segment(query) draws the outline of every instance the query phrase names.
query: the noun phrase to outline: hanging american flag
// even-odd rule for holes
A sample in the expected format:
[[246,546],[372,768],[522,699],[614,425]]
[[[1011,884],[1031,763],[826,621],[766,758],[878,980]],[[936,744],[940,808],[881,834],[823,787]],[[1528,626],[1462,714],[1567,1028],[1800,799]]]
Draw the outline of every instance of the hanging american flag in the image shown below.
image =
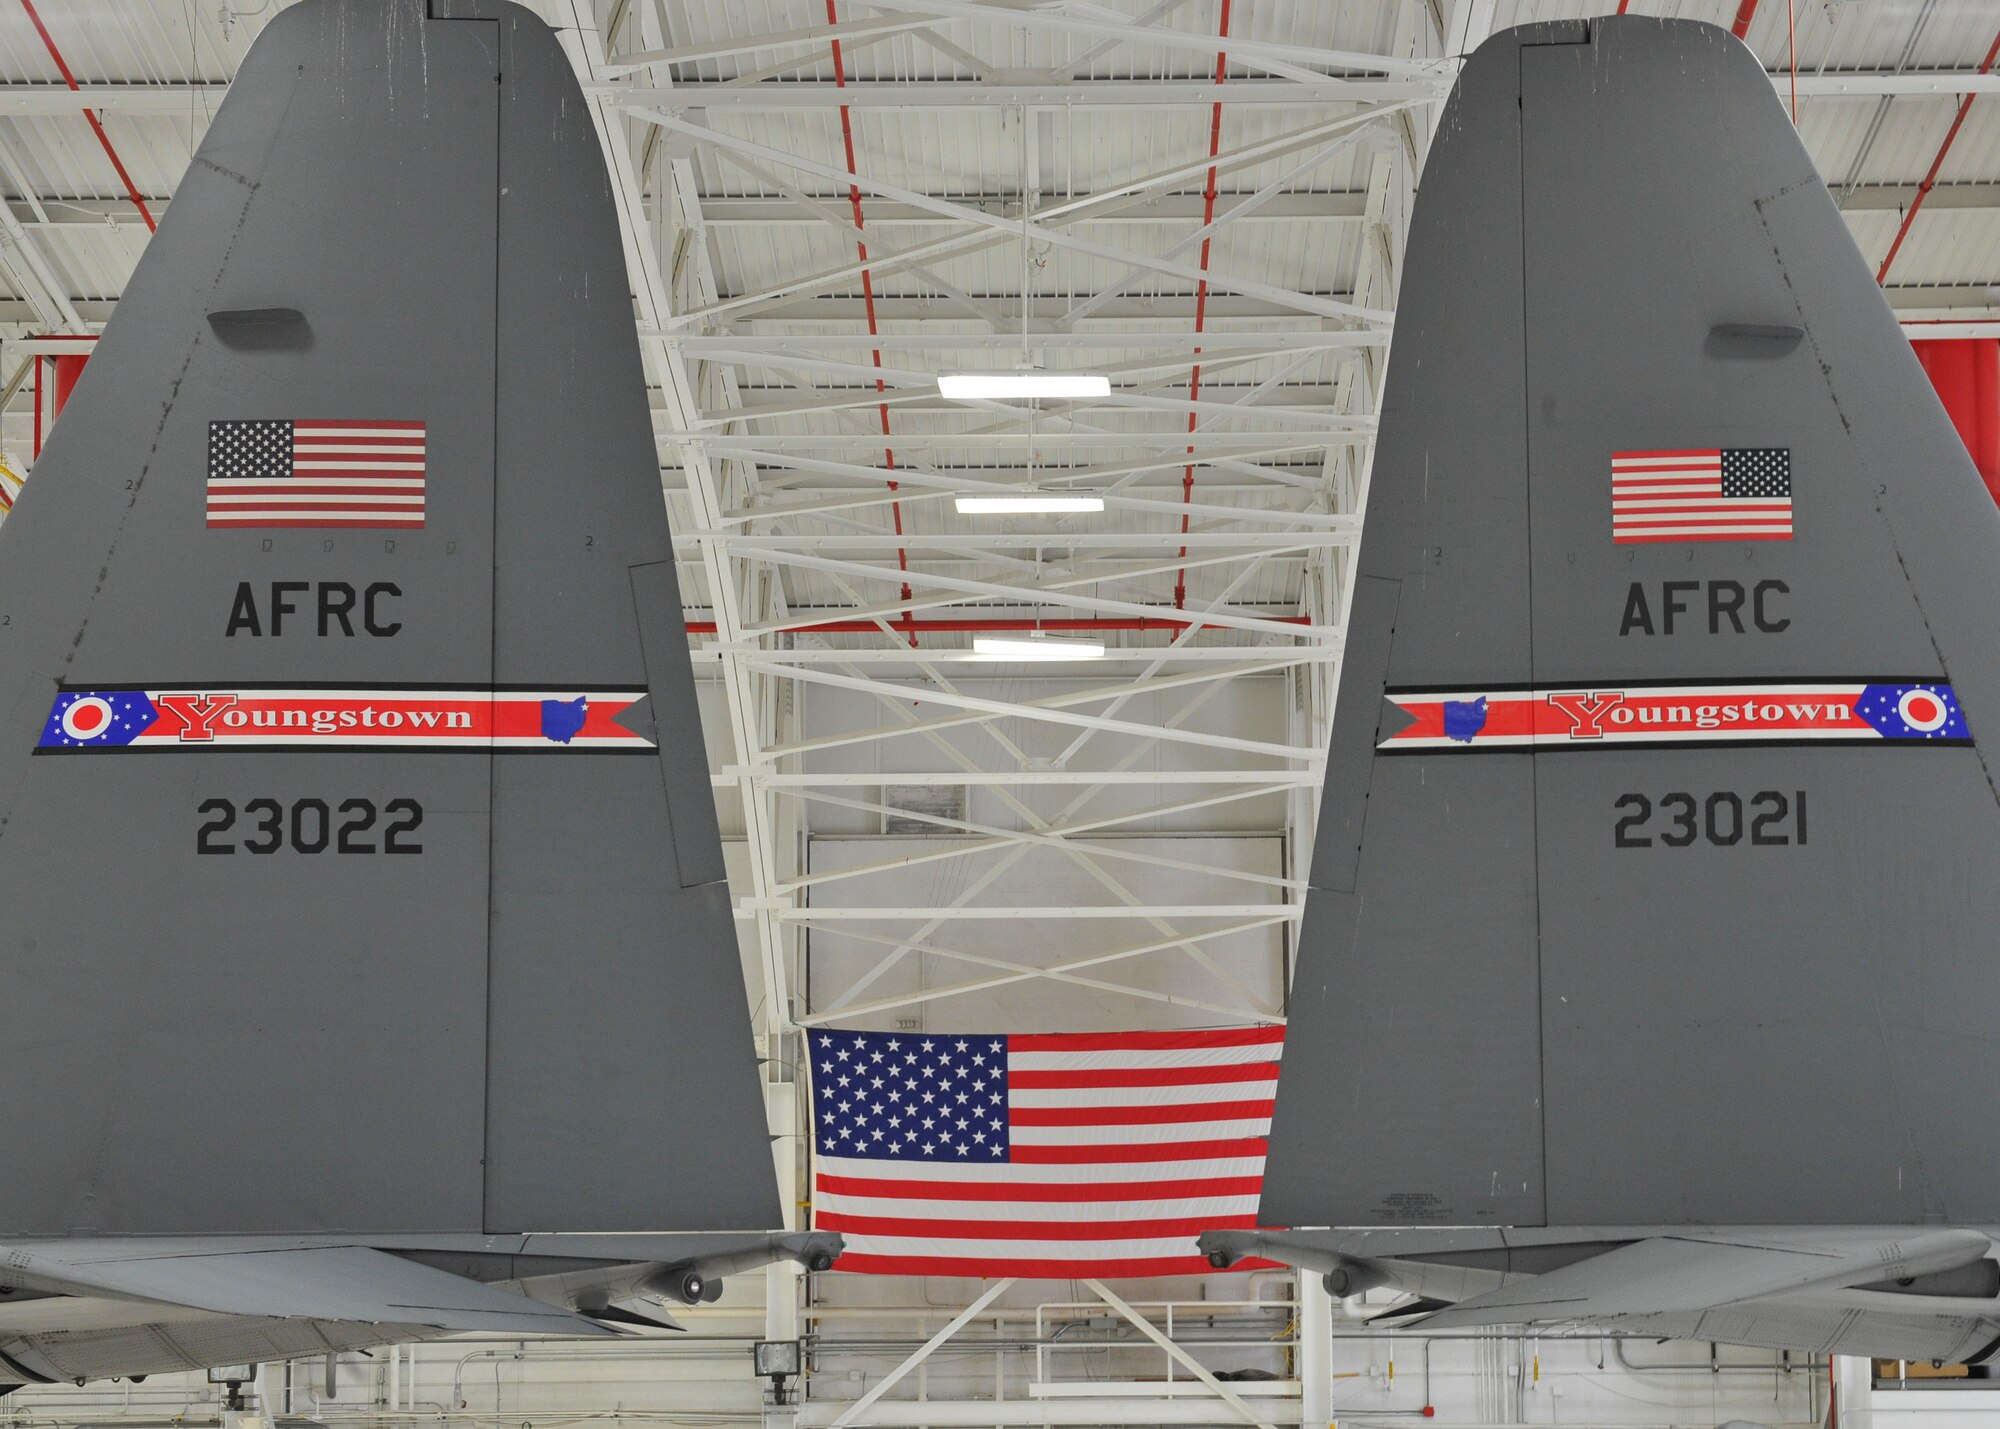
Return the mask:
[[1614,543],[1776,540],[1792,540],[1793,501],[1789,449],[1701,449],[1613,453],[1612,463],[1612,522]]
[[1283,1038],[1281,1026],[1205,1030],[1031,1035],[891,1033],[814,1029],[808,1035],[815,1135],[814,1225],[843,1234],[847,1247],[836,1268],[867,1273],[1047,1277],[1125,1277],[1201,1273],[1210,1269],[1194,1244],[1200,1231],[1254,1227]]
[[373,420],[259,420],[213,420],[209,425],[206,513],[208,527],[347,527],[422,528],[425,516],[426,438],[424,422]]

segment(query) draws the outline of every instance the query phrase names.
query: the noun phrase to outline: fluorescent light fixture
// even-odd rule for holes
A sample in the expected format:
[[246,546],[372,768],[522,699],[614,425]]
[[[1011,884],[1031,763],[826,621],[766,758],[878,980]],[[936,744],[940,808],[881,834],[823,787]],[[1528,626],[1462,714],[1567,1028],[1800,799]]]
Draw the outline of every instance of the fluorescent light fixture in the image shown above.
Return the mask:
[[953,503],[959,514],[1013,514],[1102,512],[1106,505],[1101,497],[1030,494],[1021,496],[997,497],[957,497]]
[[939,391],[944,399],[961,401],[1047,398],[1088,398],[1109,396],[1110,384],[1106,375],[1058,373],[1030,371],[953,374],[939,376]]
[[972,643],[975,654],[986,659],[1014,661],[1071,661],[1101,659],[1106,654],[1103,642],[1050,638],[1032,635],[1017,638],[977,635]]

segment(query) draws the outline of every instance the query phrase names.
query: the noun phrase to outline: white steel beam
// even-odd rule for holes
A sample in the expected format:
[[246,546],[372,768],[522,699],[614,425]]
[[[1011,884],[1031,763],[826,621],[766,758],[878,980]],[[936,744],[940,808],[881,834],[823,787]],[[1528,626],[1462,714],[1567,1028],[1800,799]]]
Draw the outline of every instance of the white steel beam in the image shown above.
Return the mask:
[[[1264,1007],[1222,1004],[1188,995],[1085,977],[1076,971],[1225,938],[1290,923],[1291,913],[1277,909],[1263,916],[1194,932],[1176,930],[1167,937],[1044,965],[1029,965],[930,943],[917,938],[897,938],[846,928],[838,929],[838,937],[892,948],[892,954],[825,1011],[800,1016],[801,1026],[812,1027],[991,990],[1039,979],[1111,993],[1130,998],[1213,1013],[1233,1020],[1284,1023],[1284,1016]],[[954,984],[943,984],[863,1002],[848,1000],[906,953],[912,952],[1001,971],[1001,975]]]
[[850,44],[858,39],[883,37],[932,27],[934,20],[884,16],[777,32],[753,33],[676,47],[628,51],[606,64],[602,72],[606,77],[617,78],[637,72],[752,53],[763,50],[811,47],[816,49],[835,40]]
[[[1006,238],[1045,243],[1093,257],[1215,287],[1311,315],[1387,325],[1391,315],[1253,279],[1192,266],[1087,240],[1044,222],[1013,220],[884,180],[859,175],[658,110],[642,109],[634,111],[659,126],[692,139],[832,181],[855,184],[869,192],[889,197],[977,229],[995,230]],[[715,315],[711,312],[687,315],[690,321]]]
[[[805,924],[859,922],[891,924],[910,921],[1031,920],[1133,920],[1211,918],[1237,920],[1271,915],[1272,904],[1152,904],[1142,903],[1113,905],[1018,905],[975,907],[957,906],[860,906],[776,907],[775,916],[782,921]],[[1288,908],[1283,916],[1296,919],[1303,909]],[[1186,941],[1187,934],[1178,934],[1175,943]]]
[[1136,34],[1131,24],[1091,19],[1061,4],[1033,8],[959,0],[868,0],[873,8],[953,19],[967,19],[1073,35],[1088,35],[1193,52],[1211,63],[1219,52],[1266,68],[1275,62],[1296,71],[1302,66],[1313,65],[1423,79],[1437,77],[1437,66],[1362,52],[1330,49],[1232,36],[1226,38],[1155,26]]
[[[1309,81],[1233,79],[1221,87],[1205,78],[1059,80],[1051,74],[1045,83],[990,83],[973,80],[850,81],[843,90],[825,79],[743,84],[728,80],[689,80],[670,87],[639,85],[607,79],[585,83],[586,96],[619,106],[756,111],[839,107],[909,109],[1032,105],[1059,108],[1112,107],[1179,109],[1222,100],[1234,107],[1299,107],[1317,104],[1376,103],[1429,98],[1449,88],[1453,71],[1441,70],[1431,74],[1389,79],[1328,76]],[[102,113],[184,118],[190,113],[210,113],[228,92],[226,81],[84,84],[76,92],[57,82],[0,83],[0,115],[71,116],[86,108]],[[1961,70],[1876,71],[1855,69],[1798,75],[1800,98],[1870,98],[1885,95],[1955,96],[2000,93],[2000,74]],[[1773,73],[1773,86],[1789,86],[1790,72]],[[1122,39],[1151,43],[1154,36],[1121,35]]]
[[[1347,349],[1387,347],[1391,334],[1382,329],[1323,329],[1313,326],[1274,330],[1265,325],[1250,333],[1211,329],[1197,336],[1180,324],[1171,329],[1141,330],[1121,325],[1115,329],[1094,329],[1081,332],[1033,332],[1031,346],[1056,350],[1087,348],[1125,349],[1184,354],[1269,353],[1280,340],[1287,354],[1307,349]],[[643,337],[674,343],[690,356],[753,361],[765,356],[784,356],[806,347],[893,352],[947,352],[1017,347],[1019,333],[917,332],[869,334],[829,329],[812,333],[700,335],[677,330],[641,332]]]
[[1158,1327],[1096,1279],[1085,1278],[1083,1283],[1096,1295],[1172,1358],[1193,1374],[1244,1421],[1261,1429],[1274,1429],[1273,1423],[1251,1407],[1235,1390],[1221,1381],[1185,1348],[1171,1340]]
[[[1314,770],[1180,769],[1134,771],[1118,770],[1027,769],[1001,772],[894,770],[800,772],[753,771],[753,777],[775,789],[875,787],[887,784],[956,784],[970,787],[1085,786],[1094,789],[1118,786],[1194,786],[1214,784],[1243,784],[1260,786],[1260,792],[1275,793],[1320,782]],[[936,652],[926,652],[923,659],[936,660]]]
[[[861,1421],[884,1395],[960,1330],[977,1318],[982,1311],[1016,1282],[1011,1276],[993,1281],[973,1302],[938,1331],[919,1349],[881,1379],[858,1400],[841,1411],[831,1422],[831,1429],[844,1429]],[[868,1418],[868,1423],[880,1423],[880,1416]]]
[[[963,604],[969,599],[993,598],[1021,603],[1059,606],[1096,614],[1156,619],[1168,613],[1156,604],[1083,595],[1072,587],[1097,583],[1097,576],[1045,582],[1031,586],[963,578],[914,568],[906,572],[869,566],[862,563],[814,556],[802,551],[763,550],[754,553],[757,560],[807,570],[815,570],[863,580],[906,580],[911,584],[957,593],[951,597],[883,602],[846,615],[827,619],[893,617],[908,610]],[[1235,611],[1215,610],[1201,614],[1200,624],[1278,636],[1303,637],[1325,631]],[[1122,573],[1128,578],[1143,574],[1195,568],[1216,563],[1215,558],[1189,559]],[[813,624],[815,617],[802,621],[778,621],[745,633],[766,633]]]
[[[852,81],[839,90],[829,81],[799,80],[776,84],[737,85],[727,81],[690,80],[671,89],[614,86],[613,102],[636,106],[762,112],[836,107],[844,102],[855,110],[1015,107],[1176,109],[1222,101],[1232,108],[1295,107],[1434,99],[1447,93],[1457,69],[1449,65],[1429,78],[1324,77],[1312,80],[1234,79],[1219,87],[1206,77],[1151,79],[1086,79],[1073,82],[987,83],[962,80]],[[1800,73],[1797,90],[1802,99],[1863,99],[1887,95],[1940,97],[2000,93],[2000,74],[1963,70],[1904,71],[1856,70]],[[1774,88],[1789,89],[1790,72],[1770,72]]]
[[[911,703],[933,703],[993,716],[1014,717],[1261,756],[1266,758],[1317,762],[1325,757],[1321,750],[1091,715],[1075,714],[1051,701],[1024,703],[985,698],[911,684],[886,685],[878,681],[814,669],[789,668],[789,678],[869,693],[890,692]],[[772,754],[804,754],[853,741],[849,736],[820,736],[772,750]],[[871,740],[923,732],[921,725],[903,728],[881,727],[868,730],[863,737]],[[1112,697],[1101,694],[1081,697],[1089,700]]]

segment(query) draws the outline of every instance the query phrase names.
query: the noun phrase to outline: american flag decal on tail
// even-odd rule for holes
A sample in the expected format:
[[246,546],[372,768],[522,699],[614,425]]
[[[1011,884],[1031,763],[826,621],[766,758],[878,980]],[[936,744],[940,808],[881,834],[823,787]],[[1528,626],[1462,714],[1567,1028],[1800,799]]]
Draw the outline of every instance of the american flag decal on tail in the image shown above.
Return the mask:
[[815,1227],[842,1233],[847,1247],[836,1268],[870,1273],[1063,1278],[1195,1274],[1211,1269],[1195,1245],[1201,1231],[1255,1226],[1284,1028],[1238,1027],[1206,1030],[1035,1035],[852,1032],[819,1027],[807,1034],[813,1096]]
[[1616,452],[1612,459],[1612,525],[1614,544],[1792,539],[1793,503],[1789,449],[1760,448]]
[[257,419],[211,421],[206,490],[206,519],[209,528],[357,527],[420,528],[425,524],[426,435],[423,421]]

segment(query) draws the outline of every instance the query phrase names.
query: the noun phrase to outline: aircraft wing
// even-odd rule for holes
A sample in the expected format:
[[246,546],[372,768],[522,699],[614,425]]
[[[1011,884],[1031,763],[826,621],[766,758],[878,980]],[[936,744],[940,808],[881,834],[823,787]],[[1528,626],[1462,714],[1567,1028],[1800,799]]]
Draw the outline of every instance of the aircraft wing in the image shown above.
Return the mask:
[[1987,1236],[1968,1230],[1944,1230],[1901,1237],[1893,1242],[1814,1244],[1747,1238],[1723,1240],[1658,1235],[1464,1300],[1423,1320],[1425,1329],[1574,1320],[1596,1322],[1615,1317],[1699,1312],[1747,1302],[1961,1268],[1982,1258],[1992,1247]]
[[137,1239],[121,1243],[93,1242],[7,1247],[8,1266],[76,1293],[145,1299],[228,1315],[428,1326],[444,1330],[606,1335],[615,1333],[583,1316],[496,1286],[487,1285],[365,1246],[203,1249],[186,1241],[164,1242]]

